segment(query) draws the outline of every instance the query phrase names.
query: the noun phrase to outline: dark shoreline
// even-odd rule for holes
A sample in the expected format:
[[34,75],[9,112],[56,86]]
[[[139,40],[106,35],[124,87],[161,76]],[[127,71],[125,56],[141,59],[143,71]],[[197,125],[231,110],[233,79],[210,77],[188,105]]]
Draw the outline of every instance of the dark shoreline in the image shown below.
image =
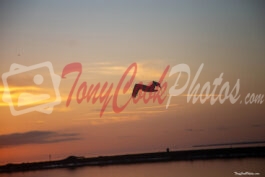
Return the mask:
[[149,163],[154,162],[180,161],[183,160],[195,160],[218,159],[245,158],[251,157],[256,158],[265,158],[265,146],[261,147],[252,147],[230,148],[207,149],[193,150],[170,151],[164,152],[147,153],[137,154],[118,155],[112,156],[103,156],[88,158],[71,156],[63,160],[51,161],[38,162],[15,164],[9,164],[0,166],[0,173],[8,173],[24,171],[41,170],[47,169],[62,168],[73,168],[85,166],[99,166],[119,164]]

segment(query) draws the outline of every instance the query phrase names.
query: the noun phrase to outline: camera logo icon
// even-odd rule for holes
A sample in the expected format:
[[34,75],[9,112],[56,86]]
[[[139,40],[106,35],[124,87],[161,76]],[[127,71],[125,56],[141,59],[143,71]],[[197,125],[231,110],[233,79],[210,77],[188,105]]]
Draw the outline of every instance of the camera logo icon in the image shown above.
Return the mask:
[[20,115],[31,112],[36,111],[48,114],[52,113],[54,106],[61,103],[61,99],[59,89],[61,78],[60,76],[54,73],[53,67],[51,62],[45,62],[30,66],[25,66],[18,64],[14,63],[10,66],[10,70],[2,75],[2,78],[4,86],[4,92],[2,98],[2,100],[8,104],[10,108],[11,114],[15,116]]

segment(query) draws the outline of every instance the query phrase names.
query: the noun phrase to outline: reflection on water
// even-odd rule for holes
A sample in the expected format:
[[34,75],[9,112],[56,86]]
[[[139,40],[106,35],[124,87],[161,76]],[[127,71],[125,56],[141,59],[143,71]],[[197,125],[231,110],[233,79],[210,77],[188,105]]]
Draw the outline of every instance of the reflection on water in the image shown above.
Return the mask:
[[197,176],[208,177],[223,177],[238,176],[233,172],[248,172],[259,173],[258,177],[265,176],[265,158],[247,158],[245,159],[241,159],[207,160],[185,161],[168,162],[158,163],[133,164],[131,165],[117,165],[98,167],[82,167],[74,169],[60,169],[46,170],[38,171],[13,173],[9,174],[1,174],[1,177],[64,177],[84,177],[88,176],[95,177],[173,177],[177,176],[182,177],[193,177]]

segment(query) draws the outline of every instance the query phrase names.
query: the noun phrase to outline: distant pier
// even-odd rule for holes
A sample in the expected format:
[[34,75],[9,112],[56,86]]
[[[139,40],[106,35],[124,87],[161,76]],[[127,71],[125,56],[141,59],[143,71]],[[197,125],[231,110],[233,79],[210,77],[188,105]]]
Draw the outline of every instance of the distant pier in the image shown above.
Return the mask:
[[147,163],[158,162],[174,161],[189,160],[195,160],[218,159],[245,158],[251,157],[256,158],[265,158],[265,146],[260,147],[248,147],[226,148],[206,149],[192,150],[170,151],[168,149],[164,152],[145,153],[137,154],[118,155],[112,156],[108,156],[90,157],[90,158],[71,156],[63,160],[51,161],[38,162],[15,164],[9,164],[0,166],[0,173],[7,173],[23,171],[39,170],[59,168],[75,168],[83,166],[99,166],[119,164]]

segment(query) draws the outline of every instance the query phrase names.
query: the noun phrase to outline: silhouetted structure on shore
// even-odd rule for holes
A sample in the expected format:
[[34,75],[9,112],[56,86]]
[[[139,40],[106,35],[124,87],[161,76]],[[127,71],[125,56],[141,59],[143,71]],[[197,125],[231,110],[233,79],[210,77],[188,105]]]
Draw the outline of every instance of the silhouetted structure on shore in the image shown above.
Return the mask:
[[154,162],[176,161],[181,160],[194,160],[201,159],[240,158],[252,157],[265,158],[265,146],[263,147],[253,147],[231,148],[208,149],[196,150],[169,151],[169,148],[167,148],[166,152],[149,153],[135,154],[124,155],[108,156],[102,156],[90,158],[71,156],[65,159],[56,161],[38,162],[29,163],[13,164],[8,164],[0,167],[0,173],[7,172],[13,172],[24,171],[37,170],[59,168],[74,168],[82,166],[99,166],[117,164],[147,163]]

